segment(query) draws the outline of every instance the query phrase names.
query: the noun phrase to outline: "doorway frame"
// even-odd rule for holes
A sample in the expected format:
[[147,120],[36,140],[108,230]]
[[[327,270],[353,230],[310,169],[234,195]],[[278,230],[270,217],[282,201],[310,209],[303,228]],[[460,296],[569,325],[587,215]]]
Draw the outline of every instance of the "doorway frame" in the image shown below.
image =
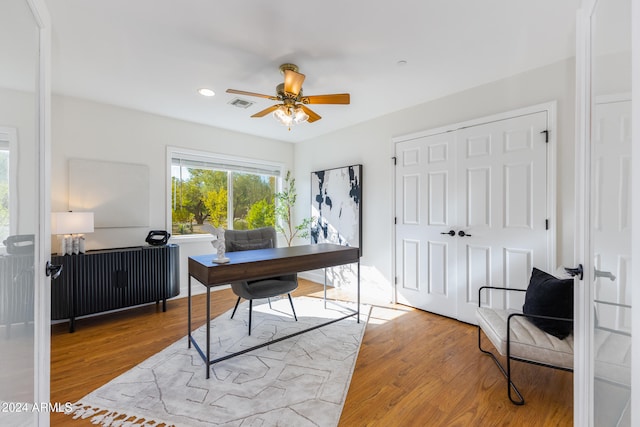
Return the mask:
[[[576,279],[574,290],[575,311],[574,326],[574,425],[594,426],[593,404],[594,388],[593,343],[591,333],[593,329],[593,286],[585,285],[593,282],[593,261],[590,256],[592,243],[588,236],[590,212],[590,205],[586,196],[590,191],[591,176],[589,167],[591,160],[590,152],[591,78],[591,17],[599,0],[582,0],[576,19],[576,186],[575,256],[575,265],[582,263],[584,270],[583,282]],[[632,85],[631,99],[632,105],[632,149],[631,160],[632,164],[640,165],[640,149],[636,149],[640,141],[640,108],[636,108],[640,100],[640,43],[632,43],[631,51]],[[635,197],[632,201],[632,239],[631,255],[632,259],[640,259],[640,197]],[[640,407],[640,370],[631,367],[631,425],[636,425],[640,420],[640,413],[636,408]],[[640,25],[632,24],[640,21],[640,1],[631,1],[631,40],[640,40]],[[636,309],[632,311],[632,354],[640,354],[640,341],[633,331],[640,331],[640,310]],[[631,186],[635,189],[640,187],[640,168],[632,168]],[[640,307],[640,293],[637,286],[632,293],[632,307]],[[632,277],[640,277],[640,264],[632,262]]]
[[[25,0],[31,11],[38,29],[39,52],[38,61],[36,125],[37,129],[38,168],[39,174],[37,182],[38,188],[38,215],[39,221],[34,264],[36,271],[34,275],[35,284],[34,297],[34,404],[50,403],[50,375],[51,305],[50,278],[45,275],[46,263],[51,257],[50,213],[51,205],[50,177],[51,173],[51,19],[44,0]],[[50,426],[50,414],[45,411],[37,412],[37,426]]]

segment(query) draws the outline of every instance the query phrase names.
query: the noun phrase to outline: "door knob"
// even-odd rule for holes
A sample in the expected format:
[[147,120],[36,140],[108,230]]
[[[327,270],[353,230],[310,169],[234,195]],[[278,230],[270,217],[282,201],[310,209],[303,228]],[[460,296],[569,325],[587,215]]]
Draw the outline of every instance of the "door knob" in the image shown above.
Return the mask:
[[465,231],[461,230],[458,232],[458,236],[463,237],[469,237],[473,235],[465,233]]
[[454,230],[451,230],[447,232],[441,232],[440,234],[446,235],[455,236],[455,234],[456,234]]
[[579,263],[578,267],[574,268],[569,268],[565,267],[565,271],[570,275],[573,277],[578,276],[579,280],[583,280],[583,265]]
[[47,277],[49,277],[49,276],[53,279],[57,279],[60,275],[63,269],[63,265],[54,265],[47,261],[46,266],[45,272]]

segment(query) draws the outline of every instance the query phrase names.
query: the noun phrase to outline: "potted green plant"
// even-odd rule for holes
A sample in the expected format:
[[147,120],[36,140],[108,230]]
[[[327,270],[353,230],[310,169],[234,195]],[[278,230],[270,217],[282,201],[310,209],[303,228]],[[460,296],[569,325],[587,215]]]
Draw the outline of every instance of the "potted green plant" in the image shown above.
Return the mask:
[[293,241],[296,237],[303,238],[308,238],[310,233],[310,225],[313,218],[304,218],[300,224],[294,226],[292,215],[292,211],[295,205],[297,197],[295,186],[295,178],[292,178],[290,171],[287,171],[283,187],[283,191],[275,194],[276,202],[276,227],[277,231],[283,234],[288,246],[291,246]]

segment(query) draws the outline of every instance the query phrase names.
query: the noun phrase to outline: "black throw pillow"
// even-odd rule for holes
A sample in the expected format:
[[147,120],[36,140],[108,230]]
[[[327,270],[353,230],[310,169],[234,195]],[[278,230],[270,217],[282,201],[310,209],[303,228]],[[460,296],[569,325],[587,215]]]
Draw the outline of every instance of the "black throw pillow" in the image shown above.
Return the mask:
[[[573,319],[573,279],[559,279],[547,273],[536,268],[533,269],[529,285],[526,291],[525,300],[522,312],[526,315],[538,315]],[[542,330],[560,339],[564,339],[573,332],[573,322],[537,318],[527,316],[532,323]]]

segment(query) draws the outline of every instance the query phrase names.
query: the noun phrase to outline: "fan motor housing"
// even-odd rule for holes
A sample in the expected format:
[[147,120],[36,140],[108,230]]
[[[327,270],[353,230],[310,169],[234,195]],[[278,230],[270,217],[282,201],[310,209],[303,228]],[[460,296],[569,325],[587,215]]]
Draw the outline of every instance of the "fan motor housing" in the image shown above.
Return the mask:
[[290,99],[296,101],[298,101],[303,95],[303,91],[301,87],[299,94],[297,96],[293,94],[287,93],[285,92],[284,87],[284,83],[279,83],[276,88],[276,92],[277,96],[283,100]]

